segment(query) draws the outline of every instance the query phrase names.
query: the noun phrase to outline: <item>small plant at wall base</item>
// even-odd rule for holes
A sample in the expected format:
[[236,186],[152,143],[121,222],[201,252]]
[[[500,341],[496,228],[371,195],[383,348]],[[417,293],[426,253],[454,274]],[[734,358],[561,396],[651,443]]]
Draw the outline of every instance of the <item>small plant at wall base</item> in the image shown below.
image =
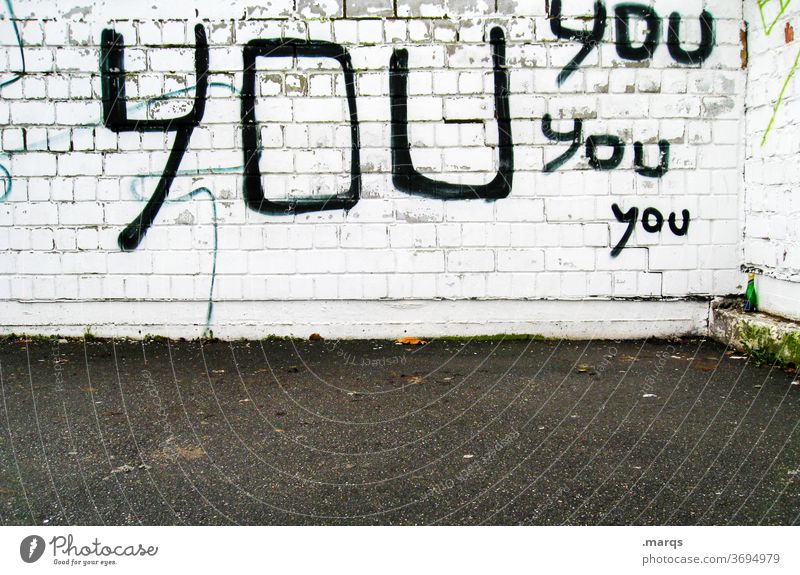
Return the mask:
[[796,333],[788,333],[778,337],[767,327],[753,324],[748,321],[741,321],[737,327],[737,339],[742,342],[743,349],[752,359],[755,366],[774,366],[785,368],[800,365],[800,335]]

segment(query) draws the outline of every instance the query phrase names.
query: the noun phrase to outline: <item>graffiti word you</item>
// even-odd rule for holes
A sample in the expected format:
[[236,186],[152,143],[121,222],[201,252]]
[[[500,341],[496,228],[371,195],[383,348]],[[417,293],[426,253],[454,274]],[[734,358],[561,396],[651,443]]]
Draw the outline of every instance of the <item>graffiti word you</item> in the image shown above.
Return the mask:
[[[639,208],[634,207],[625,212],[615,203],[611,206],[615,217],[619,222],[629,224],[620,240],[611,252],[611,257],[617,257],[626,246],[639,220]],[[662,231],[665,221],[664,215],[658,209],[650,207],[641,212],[641,224],[644,230],[649,233],[658,233]],[[689,210],[682,210],[682,224],[678,226],[676,213],[671,213],[668,218],[668,225],[671,232],[675,235],[680,237],[688,234],[691,216]]]
[[[352,208],[359,202],[361,190],[360,145],[355,73],[349,52],[341,45],[325,41],[286,38],[252,40],[243,47],[244,70],[241,94],[241,121],[244,161],[243,188],[247,207],[262,214],[287,214]],[[268,200],[259,165],[262,152],[256,115],[257,59],[274,57],[334,59],[343,73],[349,115],[351,150],[349,189],[332,195],[282,200]],[[412,162],[408,123],[408,52],[402,49],[393,51],[389,66],[391,110],[391,145],[393,182],[397,189],[408,194],[445,200],[481,199],[491,201],[509,197],[514,177],[514,149],[509,101],[509,72],[507,67],[505,34],[499,26],[490,30],[490,46],[492,57],[495,114],[498,130],[498,171],[492,180],[482,185],[463,185],[435,179],[419,173]],[[130,119],[124,79],[124,37],[111,29],[102,30],[100,64],[104,124],[116,132],[175,132],[174,142],[156,188],[139,215],[119,234],[118,243],[122,250],[132,250],[138,247],[167,199],[194,131],[203,121],[208,90],[209,48],[204,27],[195,26],[195,93],[191,109],[182,116],[165,119]],[[544,172],[554,172],[584,147],[590,166],[596,170],[612,170],[620,166],[625,156],[625,144],[621,138],[610,134],[584,135],[582,121],[574,118],[572,131],[554,131],[551,115],[544,115],[542,126],[544,136],[555,142],[569,142],[568,150],[544,166]],[[661,20],[652,8],[637,4],[621,4],[615,7],[617,50],[621,58],[636,61],[650,59],[661,37]],[[573,72],[602,39],[607,23],[606,7],[600,0],[595,3],[594,25],[591,31],[572,30],[563,26],[561,0],[553,0],[550,6],[551,26],[560,39],[578,40],[585,46],[559,76],[560,82]],[[714,18],[703,11],[701,22],[702,39],[697,50],[685,51],[680,42],[681,17],[676,12],[670,16],[667,45],[674,60],[683,64],[701,64],[712,52],[714,40]],[[634,142],[634,171],[643,177],[660,178],[669,170],[670,144],[662,139],[658,144],[660,157],[655,165],[646,162],[643,142]],[[634,44],[630,30],[633,19],[643,20],[648,30],[642,44]],[[646,229],[662,229],[663,217],[645,209],[649,218],[656,218],[656,224],[642,222]],[[681,228],[676,228],[674,214],[669,218],[670,228],[678,235],[684,235],[688,229],[688,213]],[[632,234],[632,226],[621,243],[611,254],[617,255]],[[638,213],[627,212],[619,221],[637,220]]]
[[[615,7],[614,16],[617,53],[621,59],[638,62],[652,59],[662,35],[662,22],[660,17],[650,5],[623,2]],[[562,0],[551,0],[548,14],[553,35],[562,40],[573,40],[583,45],[579,51],[562,70],[557,79],[558,86],[562,85],[579,67],[582,62],[595,50],[602,41],[608,24],[608,13],[603,0],[595,0],[591,29],[586,30],[569,28],[563,25]],[[713,15],[704,10],[700,17],[701,38],[697,49],[689,50],[684,48],[681,39],[682,16],[675,11],[670,15],[668,23],[667,46],[671,57],[679,64],[691,65],[702,64],[713,52],[715,28]],[[646,33],[643,41],[637,43],[632,37],[632,23],[635,19],[643,22],[646,27]]]
[[[359,124],[357,111],[355,74],[348,51],[342,46],[331,42],[290,38],[251,40],[243,49],[244,75],[241,97],[241,120],[244,157],[244,196],[248,208],[263,214],[299,213],[352,208],[359,202],[361,189]],[[343,193],[329,196],[280,201],[268,199],[263,186],[260,167],[261,150],[256,115],[256,59],[269,57],[328,58],[337,62],[342,69],[347,98],[352,146],[349,189]],[[136,131],[143,132],[159,131],[176,133],[174,144],[156,188],[143,210],[119,235],[118,244],[123,251],[136,249],[153,223],[167,197],[189,143],[193,131],[203,120],[208,87],[209,50],[204,27],[198,24],[195,29],[195,71],[197,82],[193,106],[188,113],[178,118],[151,120],[130,120],[127,115],[127,100],[125,91],[124,42],[123,36],[108,28],[102,32],[100,69],[105,126],[116,132]],[[390,96],[392,103],[392,134],[393,182],[398,189],[409,194],[446,200],[478,199],[493,200],[508,197],[512,187],[514,167],[514,148],[509,107],[509,75],[506,67],[505,36],[502,28],[496,27],[489,32],[494,71],[496,116],[499,132],[499,170],[494,179],[486,185],[468,186],[431,179],[416,170],[412,162],[408,132],[408,53],[404,50],[395,50],[390,63]]]
[[[588,136],[585,141],[585,152],[591,167],[596,170],[613,170],[620,166],[623,160],[625,152],[625,144],[620,137],[608,134]],[[551,115],[547,114],[543,117],[542,128],[543,134],[553,142],[570,142],[569,148],[560,156],[545,164],[544,172],[553,172],[557,170],[576,154],[584,141],[583,136],[583,124],[581,119],[574,119],[573,130],[562,132],[554,130],[552,125],[553,121]],[[645,177],[656,178],[662,178],[669,168],[670,146],[669,141],[661,140],[657,143],[659,147],[659,164],[655,166],[646,165],[644,158],[644,144],[638,141],[634,143],[634,169],[636,173]],[[611,156],[604,158],[599,157],[597,149],[602,146],[611,148]]]

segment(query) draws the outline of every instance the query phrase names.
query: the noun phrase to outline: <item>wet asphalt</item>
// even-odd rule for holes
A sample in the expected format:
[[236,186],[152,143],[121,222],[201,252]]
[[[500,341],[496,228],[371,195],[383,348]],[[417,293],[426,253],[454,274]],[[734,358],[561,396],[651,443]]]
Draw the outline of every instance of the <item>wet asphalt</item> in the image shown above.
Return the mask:
[[435,340],[421,345],[400,345],[390,341],[183,341],[75,340],[7,338],[0,343],[0,524],[7,525],[433,524],[572,525],[784,525],[800,523],[800,389],[793,369],[761,365],[710,340],[613,342]]

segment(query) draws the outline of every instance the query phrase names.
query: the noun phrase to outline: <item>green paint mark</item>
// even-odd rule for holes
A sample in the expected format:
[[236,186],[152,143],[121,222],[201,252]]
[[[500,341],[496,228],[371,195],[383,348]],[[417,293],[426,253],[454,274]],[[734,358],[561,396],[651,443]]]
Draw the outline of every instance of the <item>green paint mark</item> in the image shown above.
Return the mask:
[[[792,2],[792,0],[757,0],[763,28],[765,36],[770,36],[776,24]],[[761,145],[763,147],[772,128],[782,103],[785,92],[800,62],[800,50],[797,56],[787,78],[784,82],[780,92],[771,117],[765,132],[762,138]],[[779,3],[776,14],[767,22],[768,18],[765,14],[767,8],[776,5],[772,2]]]
[[780,4],[779,3],[778,13],[774,16],[769,24],[767,24],[767,18],[765,15],[765,8],[772,5],[773,0],[758,0],[758,6],[765,35],[769,36],[780,18],[793,0],[779,0]]
[[773,113],[762,139],[761,144],[762,148],[765,145],[767,137],[772,128],[783,100],[784,95],[789,83],[793,76],[800,62],[800,52],[799,50],[788,76],[785,80],[774,108]]

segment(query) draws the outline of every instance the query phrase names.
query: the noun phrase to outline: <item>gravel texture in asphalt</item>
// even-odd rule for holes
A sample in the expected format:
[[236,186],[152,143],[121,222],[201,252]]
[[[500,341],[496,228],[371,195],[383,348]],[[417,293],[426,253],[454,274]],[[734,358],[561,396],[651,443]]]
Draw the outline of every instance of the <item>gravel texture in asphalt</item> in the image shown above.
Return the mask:
[[0,524],[169,524],[582,524],[782,524],[800,524],[800,386],[794,370],[761,365],[710,340],[636,341],[437,340],[404,346],[390,341],[274,340],[233,342],[23,339],[7,337],[0,345]]

